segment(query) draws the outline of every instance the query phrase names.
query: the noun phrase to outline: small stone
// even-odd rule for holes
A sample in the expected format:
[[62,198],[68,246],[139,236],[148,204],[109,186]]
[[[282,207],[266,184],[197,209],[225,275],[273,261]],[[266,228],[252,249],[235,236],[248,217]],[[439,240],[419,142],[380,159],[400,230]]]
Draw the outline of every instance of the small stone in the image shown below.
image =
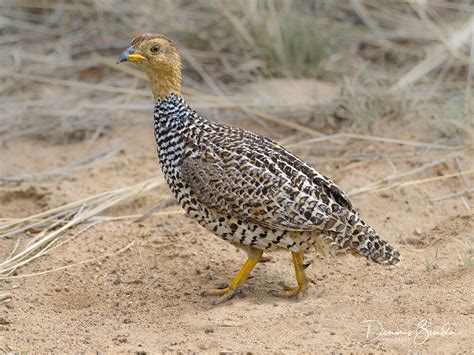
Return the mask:
[[134,322],[130,319],[128,318],[127,318],[123,320],[124,325],[125,324],[129,324]]
[[198,346],[201,350],[205,350],[209,349],[209,347],[213,344],[209,341],[203,340],[205,341],[201,341]]
[[214,333],[214,329],[212,328],[207,328],[205,331],[206,334]]
[[2,317],[0,317],[0,325],[9,325],[10,323],[9,321]]
[[337,334],[333,331],[330,331],[330,335],[335,335]]
[[422,233],[421,229],[417,227],[418,228],[415,228],[414,234],[418,236],[420,236]]

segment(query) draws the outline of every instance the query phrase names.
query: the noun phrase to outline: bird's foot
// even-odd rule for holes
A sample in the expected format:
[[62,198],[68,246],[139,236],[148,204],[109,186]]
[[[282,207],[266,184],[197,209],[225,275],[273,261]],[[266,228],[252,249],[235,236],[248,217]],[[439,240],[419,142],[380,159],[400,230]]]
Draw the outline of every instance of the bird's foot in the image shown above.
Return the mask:
[[203,295],[209,295],[220,296],[211,302],[214,305],[222,303],[230,299],[237,293],[239,286],[246,282],[248,278],[251,271],[254,267],[259,261],[262,256],[263,252],[262,250],[255,250],[250,253],[248,258],[240,270],[229,285],[225,285],[216,289],[213,289],[203,292]]
[[294,298],[297,300],[301,300],[303,297],[307,289],[308,288],[306,283],[304,284],[293,287],[286,287],[282,290],[278,291],[274,290],[271,291],[271,294],[278,297],[287,298]]
[[317,284],[311,277],[310,277],[303,273],[301,278],[298,281],[298,285],[293,287],[287,286],[282,282],[283,290],[271,290],[270,293],[275,296],[285,298],[294,298],[297,300],[301,300],[309,287],[309,283]]
[[211,301],[212,304],[215,305],[222,303],[234,297],[237,292],[237,288],[233,288],[228,286],[226,287],[211,289],[207,290],[202,293],[203,296],[219,296]]

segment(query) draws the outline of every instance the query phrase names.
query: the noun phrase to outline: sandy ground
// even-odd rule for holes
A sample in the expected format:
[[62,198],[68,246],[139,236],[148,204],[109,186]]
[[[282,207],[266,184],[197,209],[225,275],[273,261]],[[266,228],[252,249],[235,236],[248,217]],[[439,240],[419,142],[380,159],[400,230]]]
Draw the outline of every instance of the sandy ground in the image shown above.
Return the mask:
[[[469,352],[474,350],[474,304],[472,250],[474,217],[471,199],[467,198],[470,209],[466,209],[459,197],[431,203],[429,198],[462,190],[460,179],[453,178],[386,191],[358,195],[351,198],[366,220],[400,251],[403,259],[399,268],[385,268],[353,256],[325,259],[309,255],[314,260],[307,272],[318,281],[300,302],[275,298],[267,292],[295,282],[288,252],[270,254],[271,260],[257,266],[240,296],[222,305],[212,306],[208,298],[200,295],[203,290],[229,281],[245,260],[245,254],[200,227],[182,214],[155,216],[138,223],[127,220],[100,224],[18,271],[18,276],[52,269],[105,255],[109,256],[63,270],[36,276],[0,280],[0,289],[12,296],[0,303],[0,352],[16,351],[93,352],[154,352],[158,350],[198,351],[301,352],[357,351],[362,352]],[[14,140],[0,150],[3,176],[50,169],[119,143],[124,147],[120,153],[95,165],[82,168],[66,176],[0,185],[0,217],[20,217],[111,189],[125,186],[153,177],[159,172],[150,124],[110,128],[90,146],[81,141],[34,137]],[[313,151],[302,154],[323,163],[316,165],[348,192],[394,172],[388,159],[375,159],[344,164],[325,157],[337,157],[338,152]],[[106,213],[116,216],[143,213],[170,191],[165,187],[130,203],[124,203]],[[426,170],[412,178],[424,178],[457,172],[452,163]],[[379,144],[356,145],[356,153],[393,151],[398,146]],[[4,259],[11,251],[17,239],[2,239],[0,243],[0,260]],[[394,137],[413,139],[411,126],[397,132],[390,129],[379,133]],[[400,159],[393,162],[398,171],[412,170],[416,165],[413,161]],[[472,168],[472,161],[463,159],[464,169]],[[130,248],[119,254],[114,253],[130,244]],[[436,137],[417,137],[428,142]],[[178,206],[169,206],[165,210],[176,210]],[[32,237],[24,235],[22,243]]]

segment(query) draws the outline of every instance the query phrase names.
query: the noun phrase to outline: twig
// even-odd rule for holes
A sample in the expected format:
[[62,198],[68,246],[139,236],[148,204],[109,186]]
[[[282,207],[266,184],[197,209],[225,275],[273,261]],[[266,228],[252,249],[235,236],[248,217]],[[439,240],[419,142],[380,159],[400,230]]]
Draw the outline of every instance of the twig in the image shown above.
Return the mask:
[[449,194],[435,197],[430,199],[432,202],[439,201],[449,199],[454,197],[458,197],[470,194],[470,193],[474,192],[474,189],[468,189],[458,192]]
[[9,76],[15,78],[41,82],[55,85],[59,85],[89,90],[95,90],[108,92],[115,93],[119,93],[149,97],[151,96],[150,90],[139,90],[129,89],[122,87],[117,87],[109,86],[101,84],[92,84],[78,81],[50,78],[32,74],[10,73]]
[[162,208],[167,207],[172,204],[176,202],[176,201],[175,197],[171,196],[161,201],[157,204],[144,213],[138,218],[133,221],[136,222],[140,222],[146,219],[152,215],[158,210]]
[[245,107],[241,107],[242,111],[248,114],[253,114],[266,120],[277,123],[279,124],[296,130],[313,136],[319,137],[324,136],[324,134],[315,130],[298,124],[292,121],[282,119],[278,117],[254,108]]
[[[454,173],[449,175],[433,177],[425,179],[418,180],[414,180],[401,183],[396,183],[389,186],[379,188],[375,188],[370,190],[357,190],[349,193],[348,195],[353,196],[365,193],[370,193],[383,191],[393,189],[416,185],[421,184],[448,179],[454,177],[460,176],[462,173]],[[463,174],[468,175],[474,174],[474,169],[467,171],[463,172]]]
[[[67,212],[71,216],[69,220],[53,231],[43,232],[40,239],[26,246],[22,251],[0,263],[0,275],[8,274],[19,267],[28,263],[46,252],[59,238],[63,236],[63,232],[75,226],[88,220],[94,221],[93,218],[103,211],[133,196],[156,187],[162,184],[164,180],[155,178],[129,187],[116,190],[112,192],[108,192],[97,195],[90,198],[81,200],[82,204],[77,202],[63,206],[29,217],[20,220],[21,222],[16,221],[4,224],[10,228],[2,236],[14,235],[29,228],[32,225],[21,225],[33,218],[46,217],[51,220],[51,215],[55,216],[59,212]],[[58,225],[59,222],[54,222],[53,225]],[[51,229],[50,225],[46,230]],[[87,205],[84,201],[88,201]],[[33,223],[38,224],[38,222]],[[39,222],[41,224],[45,223]]]
[[402,77],[398,81],[390,90],[392,92],[401,90],[407,86],[415,82],[428,73],[440,65],[451,55],[456,55],[460,48],[467,42],[474,32],[474,15],[460,30],[453,32],[446,42],[446,44],[439,44],[429,52],[425,59],[417,64],[408,72]]
[[375,188],[379,185],[383,183],[388,182],[392,180],[403,178],[414,175],[433,167],[441,164],[454,158],[459,156],[461,154],[456,152],[457,153],[452,153],[443,158],[432,161],[409,171],[404,172],[387,176],[379,180],[375,181],[364,187],[360,188],[355,191],[350,192],[350,194],[356,195],[367,190],[369,191]]
[[194,57],[190,51],[182,48],[181,52],[191,65],[207,84],[214,92],[216,94],[220,96],[224,95],[224,92],[222,90],[199,63]]
[[48,270],[40,272],[28,274],[12,276],[2,277],[0,275],[0,280],[13,279],[32,277],[36,276],[43,275],[67,269],[81,265],[92,262],[102,259],[107,258],[118,255],[126,251],[134,245],[135,241],[133,241],[115,252],[108,254],[92,258],[76,263],[69,265],[63,266],[52,270]]
[[[129,215],[110,217],[103,217],[104,218],[108,221],[115,221],[140,218],[140,217],[144,216],[141,214],[137,214],[133,215]],[[183,214],[186,212],[183,210],[175,210],[171,211],[168,211],[156,212],[150,215],[153,216],[164,216],[178,214]],[[97,217],[97,218],[101,218],[102,217]]]
[[461,174],[461,176],[460,174],[463,183],[466,189],[470,189],[471,187],[471,185],[469,181],[465,175],[464,175],[460,160],[459,161],[459,157],[456,157],[455,160],[456,166],[458,170]]
[[429,148],[433,149],[456,150],[463,148],[463,146],[450,146],[433,143],[422,142],[406,140],[399,139],[387,137],[373,136],[369,135],[365,135],[353,133],[341,132],[343,133],[339,133],[331,135],[322,135],[316,138],[301,141],[301,142],[289,145],[286,146],[289,148],[297,148],[309,144],[315,143],[319,143],[325,141],[332,141],[343,138],[348,138],[380,142],[390,144],[395,144],[411,146]]
[[[144,187],[149,186],[155,187],[160,185],[163,181],[161,178],[153,178],[144,181],[135,185],[110,191],[103,192],[98,194],[63,205],[49,210],[38,213],[34,215],[22,218],[9,222],[0,225],[0,230],[3,229],[11,228],[22,223],[43,218],[51,218],[51,216],[56,217],[69,210],[72,208],[77,208],[83,205],[94,201],[98,201],[104,198],[108,198],[111,196],[118,195],[125,192],[130,191],[142,191]],[[0,235],[0,238],[4,236],[5,235]]]
[[411,146],[422,147],[433,149],[443,149],[450,150],[459,149],[459,147],[447,146],[434,143],[429,143],[413,141],[397,139],[377,136],[373,136],[357,134],[353,133],[342,133],[343,137],[359,139],[373,141],[388,143],[395,144],[407,145]]
[[9,302],[12,297],[11,293],[1,293],[0,296],[0,303],[5,302]]
[[53,169],[41,172],[35,173],[28,173],[14,176],[0,177],[0,181],[22,181],[30,179],[39,180],[53,176],[58,175],[66,175],[69,171],[74,170],[92,163],[92,164],[96,164],[100,161],[109,158],[114,155],[123,148],[120,146],[116,146],[99,152],[92,155],[64,165],[60,167]]

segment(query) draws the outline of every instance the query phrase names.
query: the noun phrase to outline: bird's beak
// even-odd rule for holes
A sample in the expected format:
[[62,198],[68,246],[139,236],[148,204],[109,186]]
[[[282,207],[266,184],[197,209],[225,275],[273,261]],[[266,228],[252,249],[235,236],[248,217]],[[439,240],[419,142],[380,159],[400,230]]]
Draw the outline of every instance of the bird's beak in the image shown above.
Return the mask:
[[133,46],[131,46],[125,50],[120,56],[117,61],[117,64],[129,61],[130,62],[135,62],[141,60],[146,60],[146,58],[139,54],[134,53],[134,49]]

